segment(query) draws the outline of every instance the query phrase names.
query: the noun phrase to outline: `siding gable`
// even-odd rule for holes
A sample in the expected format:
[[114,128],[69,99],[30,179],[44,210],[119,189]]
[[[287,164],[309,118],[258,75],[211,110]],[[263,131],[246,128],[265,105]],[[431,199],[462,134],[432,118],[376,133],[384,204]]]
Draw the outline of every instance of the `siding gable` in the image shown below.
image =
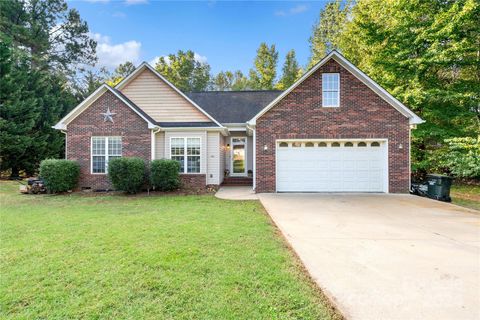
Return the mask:
[[157,122],[210,122],[209,118],[183,97],[179,94],[147,68],[143,70],[120,91]]

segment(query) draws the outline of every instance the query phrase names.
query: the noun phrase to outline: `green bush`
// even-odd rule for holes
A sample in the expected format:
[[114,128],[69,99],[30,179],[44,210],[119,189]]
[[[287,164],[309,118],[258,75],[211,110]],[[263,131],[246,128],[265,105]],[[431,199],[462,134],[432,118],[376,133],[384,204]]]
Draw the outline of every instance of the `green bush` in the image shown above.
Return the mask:
[[464,138],[454,138],[445,140],[446,144],[446,149],[439,162],[449,170],[454,176],[462,178],[476,178],[480,177],[480,138],[462,137]]
[[76,161],[55,159],[48,159],[42,161],[40,165],[40,170],[39,174],[40,178],[44,180],[45,185],[48,191],[52,193],[63,192],[73,190],[77,185],[80,173],[80,166]]
[[120,158],[116,158],[109,161],[108,166],[108,176],[112,184],[116,190],[120,190],[129,193],[135,193],[140,191],[145,181],[145,164],[143,160],[139,158],[133,157],[124,157]]
[[179,171],[180,167],[179,163],[174,160],[160,159],[162,160],[154,160],[151,162],[150,175],[150,181],[154,189],[162,191],[169,191],[177,189],[180,185]]

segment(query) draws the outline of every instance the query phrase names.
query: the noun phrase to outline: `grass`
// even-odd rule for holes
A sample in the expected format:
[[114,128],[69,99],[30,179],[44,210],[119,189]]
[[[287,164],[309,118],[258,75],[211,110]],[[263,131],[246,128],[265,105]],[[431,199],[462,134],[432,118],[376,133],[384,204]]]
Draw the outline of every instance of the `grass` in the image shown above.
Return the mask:
[[451,188],[451,193],[452,203],[462,206],[480,211],[480,185],[466,185],[462,184],[458,185],[453,184]]
[[341,318],[330,309],[328,303],[305,273],[295,257],[288,249],[257,201],[223,201],[210,196],[142,196],[131,197],[115,195],[87,196],[77,194],[60,196],[18,194],[18,184],[0,182],[0,264],[0,318],[5,319],[256,319],[324,319]]

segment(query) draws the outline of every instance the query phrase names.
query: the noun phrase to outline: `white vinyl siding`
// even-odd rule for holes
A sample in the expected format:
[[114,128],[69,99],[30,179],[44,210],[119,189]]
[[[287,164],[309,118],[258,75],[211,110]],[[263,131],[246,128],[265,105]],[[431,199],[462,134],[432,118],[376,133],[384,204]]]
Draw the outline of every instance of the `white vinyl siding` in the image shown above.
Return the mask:
[[220,164],[220,156],[221,150],[220,141],[221,137],[219,132],[207,132],[207,177],[206,179],[208,184],[216,185],[220,184],[219,168]]
[[101,137],[95,136],[91,138],[91,174],[104,174],[108,172],[108,163],[110,159],[118,158],[122,156],[122,141],[121,137]]
[[219,184],[221,184],[223,182],[225,173],[225,167],[226,169],[225,162],[226,148],[226,144],[225,140],[229,138],[230,137],[224,137],[221,135],[219,135],[220,141],[220,149],[219,147],[220,153],[220,160],[218,175],[219,173]]
[[209,118],[188,101],[155,75],[152,71],[146,69],[120,90],[132,101],[155,120],[161,122],[208,122],[213,121]]
[[339,107],[340,101],[340,77],[339,73],[322,73],[322,107]]
[[163,132],[157,132],[155,136],[155,159],[161,159],[165,158],[165,133]]

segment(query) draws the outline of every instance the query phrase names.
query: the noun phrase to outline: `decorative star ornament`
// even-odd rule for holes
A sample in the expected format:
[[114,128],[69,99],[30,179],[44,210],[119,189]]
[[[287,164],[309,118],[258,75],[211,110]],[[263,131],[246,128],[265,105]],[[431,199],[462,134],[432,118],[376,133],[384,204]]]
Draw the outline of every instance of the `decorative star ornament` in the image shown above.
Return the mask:
[[112,113],[109,108],[108,106],[106,113],[105,111],[105,113],[101,113],[101,116],[102,114],[104,118],[104,122],[105,122],[109,121],[113,123],[114,122],[113,119],[113,115],[116,115],[116,113]]

